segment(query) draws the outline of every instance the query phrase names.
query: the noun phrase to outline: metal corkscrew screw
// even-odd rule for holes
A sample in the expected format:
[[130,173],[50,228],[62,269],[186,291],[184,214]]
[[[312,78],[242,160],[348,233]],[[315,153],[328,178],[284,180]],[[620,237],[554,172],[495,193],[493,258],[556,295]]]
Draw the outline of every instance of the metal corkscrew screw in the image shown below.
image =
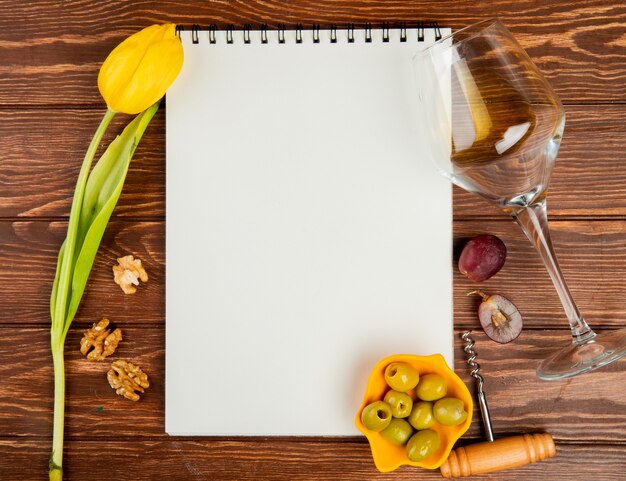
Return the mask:
[[466,344],[464,350],[468,356],[466,363],[472,368],[470,375],[475,378],[477,386],[477,396],[487,440],[493,442],[494,438],[491,420],[487,402],[484,390],[484,379],[480,373],[480,366],[476,360],[477,358],[477,354],[474,348],[475,343],[471,336],[471,331],[467,331],[460,336]]
[[486,435],[488,441],[460,447],[453,450],[446,461],[440,467],[440,471],[443,478],[454,478],[495,472],[525,465],[550,458],[556,456],[556,448],[552,436],[547,433],[527,434],[512,436],[494,440],[490,416],[484,390],[484,380],[480,373],[480,366],[476,361],[477,355],[474,349],[475,343],[471,336],[471,331],[467,331],[460,336],[466,344],[464,350],[468,356],[467,363],[472,369],[470,375],[475,378],[477,386],[477,396]]

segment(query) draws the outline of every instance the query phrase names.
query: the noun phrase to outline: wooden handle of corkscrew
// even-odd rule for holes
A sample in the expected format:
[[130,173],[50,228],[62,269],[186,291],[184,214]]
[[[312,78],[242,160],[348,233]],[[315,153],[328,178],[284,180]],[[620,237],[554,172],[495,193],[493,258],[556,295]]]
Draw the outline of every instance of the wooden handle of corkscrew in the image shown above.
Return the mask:
[[556,453],[556,448],[551,435],[544,432],[544,434],[528,434],[499,439],[492,442],[484,442],[455,449],[440,468],[441,474],[444,478],[454,478],[495,472],[528,464],[554,457]]

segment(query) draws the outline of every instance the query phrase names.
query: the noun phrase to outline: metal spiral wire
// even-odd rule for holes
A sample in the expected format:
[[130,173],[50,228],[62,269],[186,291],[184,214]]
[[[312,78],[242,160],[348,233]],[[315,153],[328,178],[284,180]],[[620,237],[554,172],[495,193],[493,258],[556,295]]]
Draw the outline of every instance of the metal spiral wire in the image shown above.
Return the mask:
[[484,378],[479,373],[481,368],[479,364],[476,360],[478,355],[474,349],[475,342],[471,336],[471,331],[468,331],[462,334],[462,339],[466,344],[464,350],[468,357],[466,362],[472,369],[470,375],[475,378],[478,382],[479,392],[483,390]]
[[[227,44],[237,43],[242,38],[244,44],[255,43],[255,36],[251,36],[252,32],[260,31],[260,40],[262,44],[269,44],[268,33],[275,31],[279,43],[286,43],[290,37],[286,37],[287,32],[295,31],[295,44],[303,43],[303,31],[312,31],[312,43],[321,43],[320,31],[322,30],[322,24],[312,24],[308,29],[299,24],[292,28],[287,28],[286,24],[280,24],[273,28],[266,24],[255,27],[250,24],[245,24],[241,27],[230,24],[220,29],[216,24],[204,25],[194,24],[190,26],[178,24],[175,28],[176,35],[182,39],[182,32],[190,31],[192,43],[197,44],[205,40],[207,36],[201,36],[201,32],[208,32],[208,40],[210,44],[216,44],[224,38]],[[329,31],[329,43],[339,43],[338,31],[347,31],[347,43],[355,43],[355,29],[363,30],[365,35],[364,40],[367,44],[376,40],[372,35],[373,29],[382,30],[382,42],[389,42],[393,39],[390,35],[390,30],[399,30],[401,42],[407,42],[407,29],[416,30],[417,34],[417,42],[425,42],[425,29],[434,29],[435,41],[440,40],[442,36],[438,22],[430,22],[421,21],[414,23],[400,22],[396,24],[389,22],[383,22],[379,25],[373,25],[370,21],[358,27],[353,23],[342,25],[333,23],[323,29]],[[221,31],[225,31],[225,36],[217,35]]]
[[466,343],[464,350],[468,357],[466,362],[472,369],[470,374],[477,382],[477,397],[483,421],[486,437],[491,443],[494,439],[494,438],[490,415],[485,394],[483,388],[484,380],[480,372],[480,366],[476,360],[478,355],[474,349],[475,342],[471,336],[471,331],[467,331],[462,334],[461,338]]

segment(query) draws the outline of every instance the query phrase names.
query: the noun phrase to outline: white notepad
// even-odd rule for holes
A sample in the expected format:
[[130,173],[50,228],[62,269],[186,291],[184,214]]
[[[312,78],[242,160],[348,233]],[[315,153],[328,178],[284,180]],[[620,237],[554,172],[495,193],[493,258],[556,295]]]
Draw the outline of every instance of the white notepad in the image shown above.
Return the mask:
[[166,386],[166,432],[177,435],[355,435],[354,416],[362,400],[370,369],[382,358],[395,353],[443,354],[452,366],[453,348],[451,251],[452,202],[450,182],[438,174],[417,140],[418,122],[412,56],[434,41],[434,30],[425,29],[425,42],[417,42],[417,30],[407,29],[407,42],[400,42],[400,30],[391,30],[385,43],[382,30],[371,30],[372,42],[365,42],[366,31],[354,30],[354,43],[348,43],[348,31],[337,31],[337,43],[331,43],[331,31],[321,30],[316,44],[313,31],[302,31],[302,43],[296,43],[296,31],[284,31],[285,44],[279,43],[280,31],[267,31],[267,44],[262,43],[262,32],[250,31],[250,43],[244,43],[244,32],[233,32],[233,44],[227,43],[227,32],[217,32],[212,45],[207,32],[200,32],[198,44],[192,44],[190,32],[182,32],[185,55],[183,71],[167,95]]

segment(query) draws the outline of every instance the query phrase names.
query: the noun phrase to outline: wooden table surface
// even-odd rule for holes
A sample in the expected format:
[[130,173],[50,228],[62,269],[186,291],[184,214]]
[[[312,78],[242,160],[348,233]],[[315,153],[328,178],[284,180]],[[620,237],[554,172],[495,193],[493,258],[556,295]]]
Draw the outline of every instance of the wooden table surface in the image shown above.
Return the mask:
[[[456,1],[243,1],[214,0],[205,2],[93,0],[59,2],[42,0],[33,2],[0,0],[0,480],[47,480],[47,463],[51,446],[53,378],[49,342],[49,300],[57,251],[64,236],[72,192],[84,152],[105,108],[95,84],[100,63],[120,40],[146,25],[168,21],[185,24],[252,25],[364,24],[429,19],[454,29],[498,13],[551,82],[565,105],[568,123],[548,196],[554,239],[566,278],[583,313],[596,330],[626,327],[626,171],[623,167],[626,137],[626,7],[623,2],[598,0],[460,2]],[[164,113],[162,109],[148,130],[133,160],[122,197],[104,238],[82,304],[67,340],[66,480],[375,480],[438,479],[439,473],[406,467],[385,475],[376,472],[365,438],[171,438],[164,433],[164,227]],[[510,296],[525,316],[525,329],[519,339],[507,346],[497,345],[478,332],[477,347],[486,383],[496,436],[547,430],[557,440],[558,456],[547,462],[476,479],[505,480],[626,480],[626,360],[564,382],[541,383],[534,374],[538,362],[568,340],[569,332],[558,298],[537,255],[513,222],[479,199],[454,191],[454,242],[485,231],[499,235],[510,249],[504,270],[481,287]],[[152,386],[136,405],[115,395],[105,380],[106,363],[87,363],[77,350],[82,331],[105,315],[124,329],[123,350],[149,373]],[[130,252],[143,259],[152,277],[136,296],[125,296],[111,281],[111,266],[116,257]],[[455,269],[455,334],[477,326],[476,300],[464,297],[475,285],[461,277]],[[470,384],[457,334],[455,369]],[[470,443],[482,435],[477,415],[463,442]]]

